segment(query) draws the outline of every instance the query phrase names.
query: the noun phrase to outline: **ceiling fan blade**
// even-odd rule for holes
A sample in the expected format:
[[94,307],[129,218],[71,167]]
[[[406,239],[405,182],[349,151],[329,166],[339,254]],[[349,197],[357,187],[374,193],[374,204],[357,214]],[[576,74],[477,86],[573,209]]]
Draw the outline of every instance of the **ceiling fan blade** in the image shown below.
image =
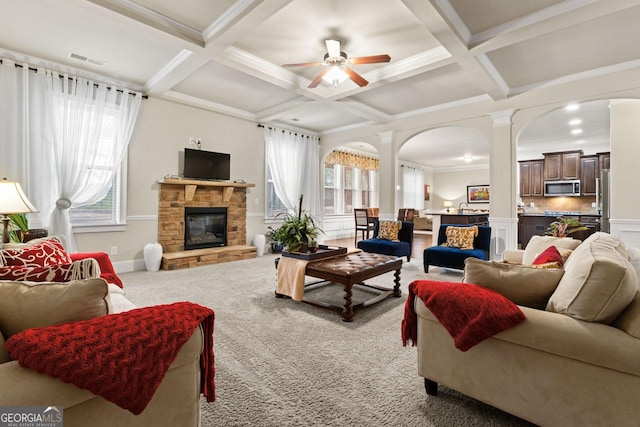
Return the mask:
[[359,74],[353,70],[349,68],[345,68],[344,71],[349,77],[349,78],[359,86],[362,87],[367,85],[368,81],[365,79]]
[[287,64],[283,64],[282,67],[299,67],[312,66],[316,66],[323,65],[323,63],[319,62],[309,62],[307,63],[297,63]]
[[327,68],[320,73],[308,86],[308,88],[314,88],[318,86],[322,81],[324,76],[328,73],[329,69]]
[[329,57],[336,58],[340,58],[340,42],[336,40],[325,40],[325,45],[326,43],[327,50]]
[[384,55],[380,55],[368,56],[352,58],[350,60],[351,64],[366,64],[379,63],[390,62],[391,59],[389,55],[385,54]]

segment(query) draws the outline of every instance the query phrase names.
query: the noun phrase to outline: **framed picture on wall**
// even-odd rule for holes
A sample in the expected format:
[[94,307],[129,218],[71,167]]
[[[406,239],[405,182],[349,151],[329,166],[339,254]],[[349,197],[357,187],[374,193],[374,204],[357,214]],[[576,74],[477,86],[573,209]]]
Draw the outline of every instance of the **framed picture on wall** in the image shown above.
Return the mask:
[[490,190],[489,185],[474,185],[470,186],[467,186],[467,203],[489,203],[490,199]]
[[424,201],[429,201],[430,199],[430,185],[426,184],[424,186]]

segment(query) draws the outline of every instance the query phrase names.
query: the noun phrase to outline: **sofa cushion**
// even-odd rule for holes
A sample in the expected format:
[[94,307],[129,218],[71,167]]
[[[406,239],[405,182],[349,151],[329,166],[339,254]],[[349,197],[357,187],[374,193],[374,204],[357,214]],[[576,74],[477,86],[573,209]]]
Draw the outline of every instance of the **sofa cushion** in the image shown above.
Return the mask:
[[559,249],[567,249],[574,250],[582,243],[580,240],[569,238],[562,238],[550,236],[532,236],[526,247],[523,255],[522,264],[525,265],[531,265],[535,258],[540,254],[548,247],[552,245]]
[[636,275],[639,279],[640,281],[640,248],[634,247],[629,247],[631,248],[627,248],[629,259],[636,273]]
[[378,238],[395,242],[399,242],[398,236],[399,232],[402,227],[402,221],[380,221],[379,227]]
[[446,246],[455,248],[464,249],[474,249],[473,244],[475,238],[478,234],[478,230],[477,226],[465,227],[448,226],[446,229],[446,235],[447,237]]
[[638,280],[628,259],[628,255],[623,243],[606,233],[597,232],[585,240],[573,253],[564,266],[565,272],[550,300],[546,307],[548,311],[565,314],[578,319],[611,324],[632,301],[637,291]]
[[565,270],[560,269],[540,269],[532,267],[493,261],[484,261],[473,258],[466,258],[465,263],[463,282],[482,286],[496,291],[517,304],[539,309],[544,309],[550,297],[556,288]]
[[100,278],[94,278],[63,283],[5,282],[0,282],[0,330],[6,340],[13,335],[23,330],[35,327],[40,327],[93,318],[107,314],[108,306],[107,295],[108,291],[107,282]]
[[70,264],[72,261],[60,241],[53,239],[47,239],[35,245],[12,249],[6,249],[0,250],[0,265],[5,266],[42,267],[60,264]]
[[6,266],[0,267],[0,280],[42,282],[68,282],[68,281],[100,277],[101,273],[98,262],[92,258],[88,258],[83,260],[75,261],[69,264],[63,264],[41,267]]
[[640,338],[640,292],[636,292],[634,299],[618,317],[612,325],[617,328],[636,338]]

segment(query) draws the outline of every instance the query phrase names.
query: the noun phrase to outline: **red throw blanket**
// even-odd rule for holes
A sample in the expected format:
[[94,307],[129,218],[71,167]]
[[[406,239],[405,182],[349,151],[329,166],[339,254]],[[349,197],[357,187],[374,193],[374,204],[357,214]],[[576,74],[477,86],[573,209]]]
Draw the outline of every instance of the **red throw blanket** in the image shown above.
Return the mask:
[[147,307],[88,320],[47,327],[28,329],[11,337],[6,343],[6,348],[22,367],[29,368],[90,391],[137,415],[145,409],[179,351],[200,323],[204,333],[204,349],[200,359],[202,382],[202,391],[208,402],[215,401],[213,338],[214,313],[211,309],[188,302],[181,302],[172,304]]
[[415,347],[417,343],[417,325],[416,314],[414,310],[414,297],[419,297],[453,338],[455,346],[462,351],[466,351],[483,340],[519,324],[526,318],[523,312],[511,301],[497,292],[476,285],[452,282],[445,282],[425,280],[416,280],[409,285],[409,295],[405,305],[404,318],[402,322],[402,338],[404,347],[411,341]]

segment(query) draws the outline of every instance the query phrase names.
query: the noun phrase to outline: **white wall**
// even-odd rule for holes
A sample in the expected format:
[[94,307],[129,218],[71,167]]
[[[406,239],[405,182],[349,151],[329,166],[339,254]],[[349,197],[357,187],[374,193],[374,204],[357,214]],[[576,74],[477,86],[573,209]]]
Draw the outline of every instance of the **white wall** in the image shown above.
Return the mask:
[[[443,205],[445,200],[449,200],[453,202],[453,209],[456,210],[461,202],[467,202],[467,185],[489,185],[489,168],[482,169],[465,170],[445,172],[433,172],[433,184],[431,188],[431,194],[432,206],[435,211],[444,209]],[[489,209],[489,203],[471,203],[468,208],[477,209]]]
[[159,180],[167,174],[181,174],[179,167],[179,154],[187,146],[190,137],[202,139],[202,150],[225,152],[231,154],[231,179],[242,179],[257,186],[247,189],[247,243],[249,244],[255,234],[264,232],[267,228],[264,223],[265,189],[264,143],[261,130],[255,123],[159,99],[150,98],[142,102],[139,118],[130,144],[128,162],[127,227],[125,232],[93,233],[76,234],[79,251],[109,251],[112,246],[118,246],[118,254],[112,256],[113,261],[123,270],[142,265],[142,249],[146,243],[157,241],[157,224]]

